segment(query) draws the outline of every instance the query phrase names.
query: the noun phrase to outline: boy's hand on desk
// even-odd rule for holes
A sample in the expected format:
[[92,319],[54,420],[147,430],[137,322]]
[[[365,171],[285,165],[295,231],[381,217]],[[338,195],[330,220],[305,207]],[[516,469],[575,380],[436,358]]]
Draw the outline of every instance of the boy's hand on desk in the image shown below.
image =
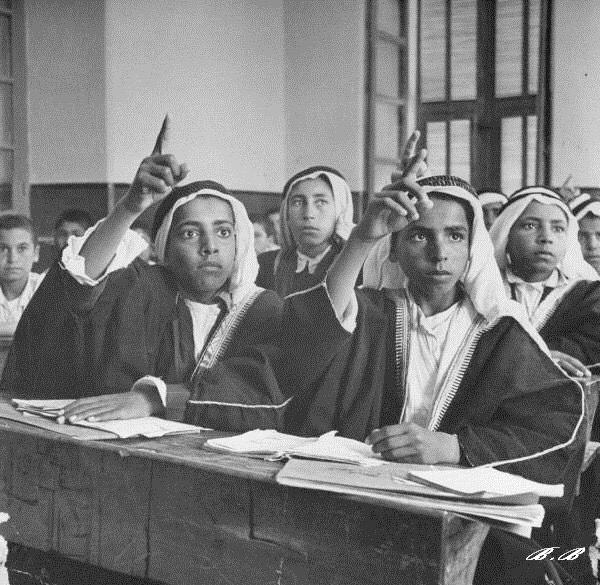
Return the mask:
[[440,463],[460,463],[460,448],[456,436],[440,432],[430,431],[413,423],[399,423],[401,424],[387,426],[373,431],[366,439],[366,443],[371,445],[374,453],[380,453],[383,458],[387,460],[415,463],[435,464]]
[[157,392],[151,393],[133,391],[124,393],[104,395],[80,399],[73,402],[66,408],[63,415],[56,420],[61,424],[67,422],[73,423],[79,420],[86,420],[90,422],[100,422],[109,420],[138,418],[148,416],[160,411],[163,407]]
[[592,375],[585,365],[577,359],[565,353],[555,350],[551,350],[550,353],[552,358],[558,366],[559,365],[568,375],[579,377],[589,377]]

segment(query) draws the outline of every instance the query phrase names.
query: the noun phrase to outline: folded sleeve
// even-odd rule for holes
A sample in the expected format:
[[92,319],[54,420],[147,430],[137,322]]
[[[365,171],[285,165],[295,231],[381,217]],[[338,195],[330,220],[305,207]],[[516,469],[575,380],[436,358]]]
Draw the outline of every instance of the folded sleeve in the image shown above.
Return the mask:
[[111,273],[127,266],[142,252],[148,247],[147,242],[138,234],[132,230],[128,230],[118,246],[114,256],[101,277],[97,279],[92,279],[86,274],[85,267],[85,258],[80,255],[81,249],[89,237],[98,228],[102,220],[87,230],[84,235],[80,237],[74,236],[70,237],[67,245],[62,253],[61,260],[62,267],[81,285],[92,286],[96,286]]

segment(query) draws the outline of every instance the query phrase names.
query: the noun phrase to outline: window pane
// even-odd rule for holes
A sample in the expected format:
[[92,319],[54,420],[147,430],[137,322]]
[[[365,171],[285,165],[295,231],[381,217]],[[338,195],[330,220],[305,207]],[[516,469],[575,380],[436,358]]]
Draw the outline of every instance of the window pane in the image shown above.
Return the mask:
[[12,77],[11,51],[11,17],[0,13],[0,77]]
[[398,48],[395,44],[378,41],[376,53],[376,93],[392,97],[397,97],[399,93],[399,53]]
[[471,173],[470,163],[471,137],[470,120],[453,120],[450,124],[450,174],[457,176],[469,182]]
[[431,122],[426,124],[426,147],[428,152],[427,161],[430,172],[434,175],[441,174],[446,174],[447,163],[446,148],[446,122]]
[[519,116],[514,118],[503,118],[501,122],[501,185],[502,191],[509,194],[520,188],[522,184],[522,120]]
[[451,99],[474,99],[476,95],[476,49],[477,9],[476,0],[453,0],[451,14]]
[[9,145],[13,145],[13,130],[12,107],[12,85],[8,83],[0,83],[0,144]]
[[420,56],[421,94],[422,101],[433,101],[444,100],[446,96],[445,86],[446,82],[446,15],[445,0],[423,0],[421,4],[421,52]]
[[388,158],[397,158],[399,153],[398,144],[400,133],[400,128],[398,110],[396,105],[384,103],[375,103],[375,153],[377,157]]
[[399,0],[377,0],[377,29],[391,34],[399,37],[401,33],[401,17],[400,13]]
[[529,53],[528,76],[528,90],[530,94],[537,94],[538,90],[539,58],[540,29],[541,9],[541,0],[529,0]]
[[536,176],[536,163],[537,141],[537,116],[527,116],[527,185],[534,185],[537,183]]
[[374,168],[374,187],[375,191],[381,190],[384,186],[389,185],[391,181],[391,176],[393,172],[397,170],[397,165],[393,165],[388,163],[375,163]]
[[498,0],[496,15],[496,96],[520,95],[522,91],[522,14],[523,4],[522,0]]

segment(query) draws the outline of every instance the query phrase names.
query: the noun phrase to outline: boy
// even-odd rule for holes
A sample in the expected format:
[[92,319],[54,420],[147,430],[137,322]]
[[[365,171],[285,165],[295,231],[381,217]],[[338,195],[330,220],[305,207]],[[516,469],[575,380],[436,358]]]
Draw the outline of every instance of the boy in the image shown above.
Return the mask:
[[93,223],[91,217],[86,211],[79,209],[68,209],[60,214],[55,223],[54,232],[54,246],[57,258],[67,244],[69,237],[73,235],[81,238],[85,232]]
[[507,201],[507,197],[502,193],[498,191],[491,191],[487,190],[482,192],[478,193],[478,198],[482,206],[485,225],[487,230],[489,231],[493,223],[499,214],[503,206]]
[[600,274],[600,201],[591,197],[588,193],[584,193],[569,202],[569,206],[579,223],[579,228],[578,237],[583,255],[585,260]]
[[249,217],[253,225],[254,231],[254,245],[257,256],[263,253],[276,250],[280,249],[274,242],[274,233],[271,223],[266,216],[256,214]]
[[492,227],[490,235],[494,244],[496,259],[504,279],[508,294],[524,306],[533,325],[552,351],[552,355],[558,364],[573,375],[590,375],[585,365],[600,362],[600,278],[593,268],[583,258],[578,240],[578,223],[565,202],[552,190],[542,187],[527,187],[513,194]]
[[[30,339],[24,336],[10,375],[5,374],[2,386],[13,394],[46,397],[95,397],[75,402],[68,416],[79,416],[82,410],[93,410],[86,417],[110,412],[112,417],[128,417],[132,411],[143,415],[163,408],[154,389],[159,386],[163,400],[166,389],[163,382],[184,382],[197,373],[209,369],[219,360],[247,345],[264,342],[276,333],[280,304],[277,294],[256,287],[254,283],[258,268],[253,246],[252,227],[244,207],[218,183],[206,181],[175,187],[187,174],[187,166],[179,164],[172,155],[163,155],[156,151],[140,165],[131,188],[107,218],[81,239],[73,238],[61,256],[64,268],[55,267],[54,288],[31,309],[31,322],[38,322],[50,298],[66,304],[72,317],[72,336],[56,339],[54,343],[68,345],[73,354],[68,363],[72,375],[67,386],[64,382],[65,355],[58,365],[60,376],[46,366],[53,357],[30,349]],[[135,258],[147,243],[127,229],[155,201],[161,201],[154,218],[153,234],[159,265],[150,266]],[[151,380],[145,379],[139,392],[127,392],[137,380],[146,375],[156,376]]]
[[263,253],[259,258],[260,268],[256,284],[278,292],[282,297],[295,292],[307,289],[322,281],[328,268],[341,249],[353,226],[352,220],[353,210],[351,191],[343,176],[337,170],[323,166],[315,166],[304,170],[293,176],[284,187],[281,208],[281,250]]
[[43,279],[42,275],[31,271],[33,264],[38,260],[39,249],[31,220],[23,215],[13,214],[0,215],[0,332],[7,334],[13,334],[18,322],[25,308],[30,301]]

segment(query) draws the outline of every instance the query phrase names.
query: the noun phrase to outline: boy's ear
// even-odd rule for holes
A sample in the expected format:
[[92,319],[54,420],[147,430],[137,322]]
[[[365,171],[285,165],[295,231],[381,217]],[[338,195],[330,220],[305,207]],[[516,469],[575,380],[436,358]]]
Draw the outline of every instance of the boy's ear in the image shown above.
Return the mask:
[[34,252],[33,256],[34,262],[38,262],[39,260],[39,255],[40,247],[38,243],[34,248]]

